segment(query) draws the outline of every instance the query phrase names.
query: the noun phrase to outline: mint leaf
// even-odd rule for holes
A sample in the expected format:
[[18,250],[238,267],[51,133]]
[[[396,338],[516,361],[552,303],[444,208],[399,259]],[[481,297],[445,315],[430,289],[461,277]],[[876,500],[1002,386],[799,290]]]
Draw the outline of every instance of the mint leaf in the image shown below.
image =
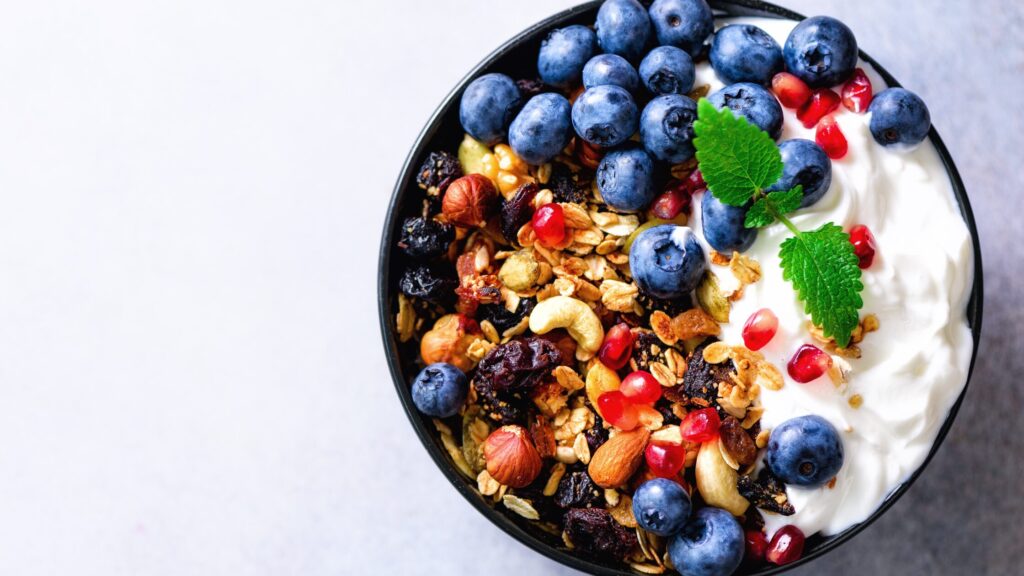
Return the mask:
[[703,98],[698,102],[698,119],[694,124],[696,156],[705,182],[718,200],[731,206],[743,206],[761,190],[775,183],[782,174],[783,164],[776,144],[768,134],[741,117],[734,116],[728,108],[719,111],[707,99]]
[[744,226],[747,228],[758,228],[770,225],[777,219],[769,210],[769,200],[763,196],[752,204],[745,217]]
[[840,227],[830,222],[813,231],[801,233],[783,242],[780,248],[780,255],[784,279],[790,281],[814,323],[822,328],[825,336],[833,338],[840,347],[847,347],[853,331],[859,323],[859,311],[863,304],[860,292],[863,288],[858,260],[848,236]]
[[772,192],[754,202],[746,215],[744,224],[746,228],[755,228],[767,226],[773,223],[777,217],[793,211],[799,208],[803,198],[802,186],[798,185],[790,190]]
[[784,215],[799,209],[800,205],[803,200],[803,194],[802,185],[798,185],[789,190],[772,192],[767,195],[768,200],[777,213]]

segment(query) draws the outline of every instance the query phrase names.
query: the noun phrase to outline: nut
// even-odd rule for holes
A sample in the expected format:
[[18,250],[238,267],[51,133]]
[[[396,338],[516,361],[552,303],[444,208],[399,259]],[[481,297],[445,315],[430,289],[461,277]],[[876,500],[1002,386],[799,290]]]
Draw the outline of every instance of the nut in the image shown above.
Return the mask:
[[498,274],[499,278],[504,286],[514,291],[525,291],[530,289],[537,281],[540,275],[540,267],[530,251],[520,251],[512,254],[505,260]]
[[493,184],[488,178],[480,174],[468,174],[452,182],[445,192],[442,202],[442,212],[449,221],[454,224],[467,227],[484,227],[488,219],[496,212],[498,205],[498,196]]
[[706,442],[702,444],[695,463],[695,475],[697,488],[706,504],[724,509],[736,516],[742,516],[749,506],[749,501],[740,494],[737,487],[738,477],[738,472],[728,465],[722,456],[720,442],[716,440],[711,442]]
[[643,460],[643,455],[651,432],[644,428],[638,428],[631,431],[624,431],[620,432],[601,445],[592,456],[588,469],[590,477],[600,488],[614,488],[624,485],[636,471]]
[[519,425],[507,425],[496,430],[490,434],[484,444],[484,452],[487,472],[496,480],[502,484],[514,488],[522,488],[533,482],[541,471],[542,461],[526,430]]
[[558,328],[565,328],[578,345],[575,357],[581,361],[590,360],[599,349],[604,339],[604,330],[599,318],[590,306],[580,300],[565,296],[552,296],[536,305],[530,316],[529,325],[530,330],[537,334],[543,334]]
[[695,338],[720,334],[721,328],[712,316],[700,308],[694,308],[684,312],[672,319],[671,324],[673,332],[676,338],[683,340],[687,340]]
[[446,362],[454,365],[465,372],[472,370],[480,359],[476,354],[469,354],[470,348],[479,341],[487,342],[478,332],[474,322],[461,314],[448,314],[438,319],[433,328],[423,336],[420,346],[420,353],[424,364],[432,364],[438,362]]

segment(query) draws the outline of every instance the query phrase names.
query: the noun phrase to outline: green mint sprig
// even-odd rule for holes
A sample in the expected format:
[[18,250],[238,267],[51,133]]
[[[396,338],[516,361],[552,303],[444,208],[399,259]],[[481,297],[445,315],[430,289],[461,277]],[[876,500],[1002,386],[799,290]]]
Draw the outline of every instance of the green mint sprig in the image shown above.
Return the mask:
[[698,119],[694,124],[696,156],[704,180],[717,199],[726,204],[739,207],[750,204],[744,224],[748,228],[765,227],[779,220],[794,234],[780,245],[780,256],[784,279],[792,284],[799,299],[815,324],[821,327],[825,336],[834,338],[839,346],[846,347],[859,321],[859,310],[864,305],[860,293],[863,288],[858,260],[848,236],[839,226],[830,222],[813,231],[801,231],[785,216],[800,207],[803,195],[800,185],[785,191],[767,191],[782,175],[783,163],[777,147],[769,135],[728,109],[718,110],[706,99],[701,99],[698,105]]

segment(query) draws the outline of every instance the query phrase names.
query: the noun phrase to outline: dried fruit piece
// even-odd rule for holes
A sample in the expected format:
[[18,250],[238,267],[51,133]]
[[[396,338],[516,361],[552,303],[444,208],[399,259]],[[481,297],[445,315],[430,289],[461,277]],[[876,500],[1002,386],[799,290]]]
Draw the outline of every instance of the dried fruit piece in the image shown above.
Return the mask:
[[485,441],[483,449],[488,473],[497,481],[512,488],[522,488],[533,482],[541,471],[542,461],[526,430],[518,425],[506,425],[492,432]]
[[554,496],[554,503],[561,508],[584,508],[592,506],[598,503],[602,496],[602,491],[593,482],[588,474],[584,471],[575,471],[564,475],[559,483],[557,491]]
[[795,514],[794,506],[788,501],[785,485],[764,467],[756,480],[750,476],[740,476],[737,482],[737,488],[741,495],[746,498],[757,508],[785,516]]
[[449,246],[455,237],[454,227],[449,224],[438,221],[432,218],[415,217],[405,219],[401,228],[398,246],[404,253],[414,258],[431,258],[439,256],[447,252]]
[[416,264],[405,270],[399,280],[398,289],[404,294],[422,299],[433,304],[445,307],[451,306],[455,299],[455,291],[459,283],[449,269],[436,265]]
[[442,212],[449,221],[457,225],[468,227],[484,227],[491,216],[497,211],[499,198],[492,182],[486,177],[480,174],[470,174],[457,179],[448,186],[444,194],[442,202]]
[[753,463],[757,455],[757,449],[753,440],[742,426],[739,420],[732,416],[727,416],[718,428],[718,432],[723,448],[732,459],[741,466],[748,466]]
[[569,168],[562,164],[554,162],[548,184],[553,193],[554,201],[562,203],[572,203],[581,204],[585,203],[587,199],[588,187],[578,182],[576,177]]
[[706,312],[699,308],[693,308],[676,316],[672,320],[672,329],[674,334],[678,339],[687,340],[700,337],[713,336],[720,334],[721,328],[717,322]]
[[517,239],[519,229],[531,220],[534,211],[533,202],[540,188],[534,183],[527,183],[520,186],[511,199],[503,202],[501,208],[501,228],[502,234],[507,241],[514,243]]
[[637,543],[635,532],[616,523],[607,510],[594,508],[576,508],[568,511],[564,518],[564,528],[566,537],[579,552],[599,559],[612,560],[623,560],[635,550]]
[[713,364],[706,361],[703,352],[710,342],[706,342],[697,347],[689,358],[681,389],[677,395],[688,405],[700,407],[700,408],[717,405],[718,383],[732,380],[730,375],[735,371],[732,361]]
[[562,355],[555,345],[542,338],[532,337],[515,339],[495,347],[480,362],[477,371],[475,381],[478,388],[483,384],[498,392],[532,391],[550,372],[553,368],[561,363]]
[[485,304],[478,307],[476,318],[481,322],[487,320],[495,327],[499,334],[503,333],[519,324],[524,318],[530,314],[536,302],[534,298],[521,298],[518,303],[514,312],[510,312],[503,304]]
[[426,191],[430,196],[438,196],[444,193],[450,183],[462,176],[463,172],[458,158],[446,151],[437,151],[430,153],[421,166],[416,178],[418,186]]

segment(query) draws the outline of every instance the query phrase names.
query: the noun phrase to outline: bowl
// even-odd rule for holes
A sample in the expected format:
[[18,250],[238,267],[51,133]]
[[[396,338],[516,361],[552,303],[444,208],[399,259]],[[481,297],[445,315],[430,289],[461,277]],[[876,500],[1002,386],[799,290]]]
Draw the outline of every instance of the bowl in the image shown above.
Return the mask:
[[[508,534],[532,549],[558,562],[587,573],[605,576],[631,576],[637,573],[625,567],[608,566],[571,554],[558,535],[549,533],[479,494],[475,482],[463,477],[449,458],[430,418],[419,414],[412,401],[409,385],[417,373],[418,346],[400,343],[396,334],[394,319],[397,312],[397,284],[402,256],[395,248],[396,232],[402,219],[419,214],[421,209],[420,192],[415,183],[416,171],[431,150],[455,150],[464,135],[458,117],[459,97],[470,81],[484,73],[500,71],[515,77],[535,77],[536,54],[541,41],[550,29],[573,24],[592,24],[601,1],[595,0],[558,13],[524,30],[485,58],[459,82],[438,107],[418,137],[403,166],[394,189],[386,218],[380,247],[378,289],[379,311],[385,353],[397,393],[416,434],[440,470],[463,497],[483,515]],[[840,546],[880,517],[908,490],[934,456],[949,430],[966,393],[966,385],[947,416],[925,461],[907,480],[894,490],[868,519],[837,534],[825,537],[817,534],[807,539],[803,557],[795,563],[781,567],[739,568],[737,576],[765,576],[782,572],[811,561]],[[972,291],[967,308],[967,318],[972,331],[973,347],[968,383],[976,360],[982,320],[983,280],[981,255],[976,225],[964,185],[944,144],[933,126],[929,135],[949,175],[958,205],[972,237],[975,268]],[[755,0],[709,1],[717,16],[755,16],[802,20],[804,16],[776,5]],[[861,59],[871,64],[891,87],[900,84],[872,58],[860,51]],[[417,198],[407,201],[411,194]]]

